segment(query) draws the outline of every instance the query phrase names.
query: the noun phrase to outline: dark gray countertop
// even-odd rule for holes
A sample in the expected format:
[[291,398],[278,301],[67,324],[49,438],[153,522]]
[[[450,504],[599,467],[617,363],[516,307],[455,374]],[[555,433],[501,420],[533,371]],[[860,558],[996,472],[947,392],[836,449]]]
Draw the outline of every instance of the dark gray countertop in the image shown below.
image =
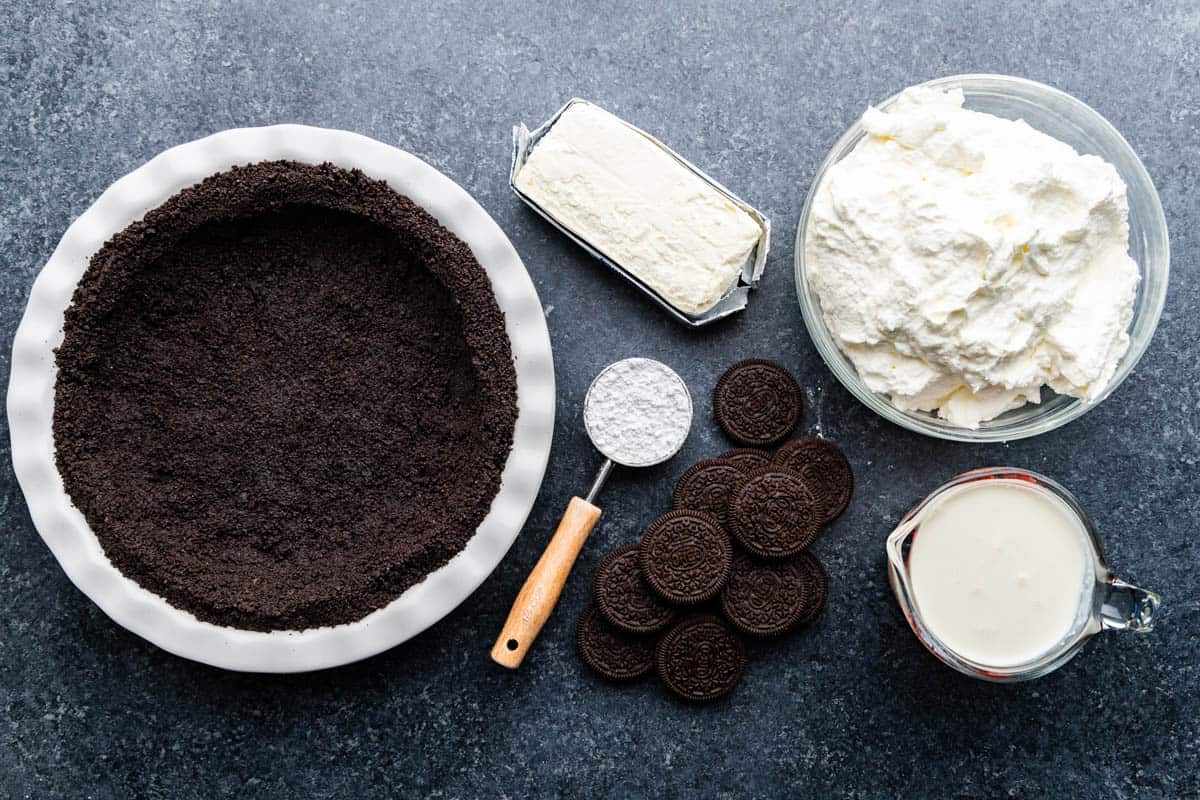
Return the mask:
[[[68,582],[33,529],[6,457],[0,460],[0,796],[41,798],[367,797],[700,796],[1181,798],[1200,796],[1200,507],[1194,478],[1200,451],[1200,268],[1196,184],[1200,179],[1200,12],[1194,3],[1000,1],[975,10],[956,3],[820,2],[789,9],[774,3],[562,3],[549,10],[520,4],[81,2],[14,1],[0,20],[0,227],[4,383],[11,340],[33,279],[65,228],[113,181],[166,147],[232,126],[298,122],[353,130],[413,151],[458,181],[492,213],[525,259],[547,311],[559,383],[558,426],[547,478],[527,528],[501,566],[459,609],[421,637],[364,663],[316,674],[278,678],[224,673],[164,654],[113,624]],[[1006,446],[969,446],[919,438],[873,416],[834,381],[803,332],[791,274],[793,228],[818,161],[866,103],[930,77],[973,71],[1011,73],[1054,84],[1093,105],[1130,139],[1157,183],[1171,230],[1174,274],[1161,327],[1137,371],[1104,405],[1062,430]],[[699,709],[670,700],[651,682],[619,689],[596,682],[574,656],[573,626],[598,558],[667,507],[672,480],[687,463],[725,448],[703,401],[686,452],[663,468],[615,477],[604,495],[605,516],[527,666],[508,674],[486,657],[492,639],[570,494],[584,488],[596,464],[580,424],[579,404],[590,377],[607,362],[637,353],[673,364],[703,399],[726,364],[751,355],[780,359],[809,391],[804,426],[844,443],[859,479],[852,509],[816,546],[832,577],[831,604],[820,624],[775,646],[755,647],[747,679],[730,701]],[[1163,593],[1166,604],[1152,636],[1102,636],[1060,672],[1032,684],[999,687],[959,677],[924,652],[901,620],[885,581],[881,540],[917,496],[958,471],[998,462],[1034,468],[1067,483],[1096,518],[1117,573]],[[746,314],[701,333],[687,332],[517,202],[506,186],[512,124],[540,122],[573,94],[592,99],[656,134],[770,215],[777,231],[765,279]]]

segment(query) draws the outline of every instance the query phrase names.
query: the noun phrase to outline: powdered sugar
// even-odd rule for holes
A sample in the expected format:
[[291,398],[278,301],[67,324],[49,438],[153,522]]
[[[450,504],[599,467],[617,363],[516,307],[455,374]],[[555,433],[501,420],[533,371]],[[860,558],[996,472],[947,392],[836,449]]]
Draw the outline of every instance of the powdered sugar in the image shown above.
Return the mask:
[[589,435],[598,450],[613,461],[626,466],[647,466],[665,461],[678,451],[690,430],[692,407],[690,395],[682,379],[672,370],[660,362],[645,358],[630,358],[615,363],[604,369],[593,382],[585,399],[584,422]]

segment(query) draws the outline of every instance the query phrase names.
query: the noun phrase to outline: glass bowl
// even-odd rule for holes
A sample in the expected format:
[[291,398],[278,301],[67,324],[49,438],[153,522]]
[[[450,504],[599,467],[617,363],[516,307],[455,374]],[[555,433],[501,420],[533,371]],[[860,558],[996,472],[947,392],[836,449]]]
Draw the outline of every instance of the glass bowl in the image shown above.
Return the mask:
[[[888,398],[869,389],[829,332],[815,294],[810,290],[806,276],[805,243],[813,201],[831,166],[847,155],[866,134],[858,120],[837,142],[818,170],[800,216],[795,246],[795,276],[800,305],[807,330],[821,355],[840,382],[865,405],[889,420],[912,431],[944,439],[973,442],[1007,441],[1038,435],[1075,420],[1111,394],[1132,371],[1151,340],[1163,308],[1169,273],[1169,245],[1164,213],[1154,185],[1134,150],[1111,124],[1081,100],[1043,84],[1011,76],[981,74],[952,76],[927,82],[923,86],[964,91],[965,108],[1011,119],[1023,119],[1032,127],[1069,144],[1079,152],[1095,154],[1114,165],[1127,186],[1130,234],[1130,254],[1142,272],[1130,330],[1131,343],[1107,388],[1093,401],[1084,401],[1044,389],[1041,403],[1029,403],[983,423],[976,429],[964,428],[939,418],[932,412],[900,410]],[[900,95],[894,95],[876,106],[886,110]]]

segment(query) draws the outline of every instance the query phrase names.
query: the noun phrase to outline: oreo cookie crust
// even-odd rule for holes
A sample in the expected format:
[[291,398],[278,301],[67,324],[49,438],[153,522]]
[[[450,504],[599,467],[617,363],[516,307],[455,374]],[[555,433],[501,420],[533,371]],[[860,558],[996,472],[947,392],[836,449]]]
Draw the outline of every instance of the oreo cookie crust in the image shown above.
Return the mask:
[[694,465],[683,474],[677,483],[673,498],[673,504],[676,509],[685,509],[709,513],[716,517],[724,527],[728,522],[727,515],[728,499],[731,491],[745,479],[745,472],[733,462],[717,459],[707,459]]
[[748,359],[734,364],[720,377],[714,392],[714,412],[717,422],[731,439],[744,446],[769,446],[782,441],[793,432],[799,422],[802,409],[802,392],[795,380],[785,368],[774,362],[761,359]]
[[716,700],[732,691],[742,679],[747,660],[745,650],[737,635],[718,617],[711,615],[694,615],[684,619],[661,638],[655,651],[655,667],[660,678],[671,691],[684,699],[702,702]]
[[614,681],[631,680],[647,673],[654,667],[654,638],[625,633],[608,624],[593,605],[589,605],[582,613],[577,628],[577,647],[581,658],[591,669],[603,678]]
[[732,561],[732,541],[715,516],[688,510],[676,510],[661,516],[648,527],[639,546],[640,565],[643,577],[654,592],[667,601],[682,605],[698,604],[716,596],[727,580]]
[[854,479],[851,467],[842,450],[831,442],[815,437],[805,437],[786,443],[776,453],[772,461],[797,472],[806,480],[817,495],[822,507],[825,523],[830,522],[840,516],[848,506],[853,493]]
[[779,466],[772,466],[752,472],[731,496],[729,512],[730,529],[740,544],[753,554],[763,558],[783,559],[793,556],[805,549],[815,538],[823,521],[822,509],[807,483],[799,474]]
[[56,462],[66,489],[115,567],[138,584],[208,623],[256,630],[301,629],[352,622],[386,605],[463,549],[491,508],[510,449],[516,416],[516,376],[504,319],[487,275],[469,247],[424,210],[380,181],[333,166],[274,161],[230,169],[183,190],[110,239],[91,259],[64,317],[64,340],[58,349],[53,425]]
[[677,612],[651,591],[641,574],[638,553],[639,547],[636,542],[617,548],[609,553],[597,568],[593,583],[594,602],[605,620],[617,628],[629,633],[646,634],[662,630],[674,621]]
[[734,557],[730,578],[721,594],[720,605],[724,616],[742,633],[753,636],[775,636],[788,632],[806,619],[813,609],[822,605],[827,586],[822,574],[815,574],[811,566],[816,560],[810,554],[802,553],[794,559],[783,561],[768,561],[738,551]]
[[721,454],[718,458],[733,463],[746,473],[758,468],[767,466],[771,463],[772,457],[768,452],[754,448],[747,447],[733,449]]

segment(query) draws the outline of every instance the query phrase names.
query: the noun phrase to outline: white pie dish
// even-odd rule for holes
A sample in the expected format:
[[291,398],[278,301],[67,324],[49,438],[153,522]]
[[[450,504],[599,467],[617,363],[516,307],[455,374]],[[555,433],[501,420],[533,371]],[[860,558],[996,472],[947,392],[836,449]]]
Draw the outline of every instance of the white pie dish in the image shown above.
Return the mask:
[[[258,672],[295,672],[338,666],[379,653],[416,635],[456,608],[497,566],[520,531],[537,496],[549,456],[555,411],[554,373],[548,332],[537,292],[515,249],[495,222],[467,192],[437,170],[409,153],[354,133],[296,125],[228,130],[167,150],[112,185],[69,228],[33,285],[26,311],[15,336],[7,402],[14,469],[35,526],[71,581],[119,625],[172,653],[220,668]],[[504,313],[516,369],[518,414],[511,451],[489,512],[465,548],[448,563],[384,607],[350,624],[297,631],[253,632],[203,622],[125,577],[110,563],[84,517],[71,502],[55,465],[52,417],[57,372],[53,350],[62,342],[64,313],[91,257],[106,240],[182,189],[236,165],[279,158],[358,169],[413,200],[469,245],[489,277],[499,306]]]

